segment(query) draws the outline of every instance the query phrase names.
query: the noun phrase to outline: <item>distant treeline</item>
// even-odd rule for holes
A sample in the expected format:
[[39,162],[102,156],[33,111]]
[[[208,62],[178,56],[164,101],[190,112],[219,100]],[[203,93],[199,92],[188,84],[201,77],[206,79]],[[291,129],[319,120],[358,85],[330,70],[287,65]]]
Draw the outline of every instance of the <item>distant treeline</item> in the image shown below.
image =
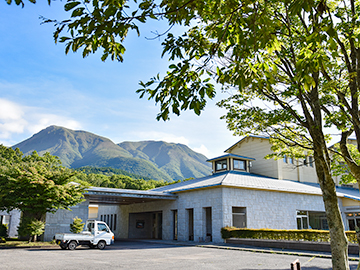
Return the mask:
[[109,176],[116,175],[121,175],[128,176],[134,179],[140,179],[147,180],[151,180],[151,178],[127,172],[127,171],[121,169],[117,169],[110,167],[99,167],[87,166],[83,166],[85,167],[76,168],[75,170],[83,172],[86,174],[101,174]]
[[[92,186],[97,187],[101,187],[118,188],[125,189],[146,190],[155,188],[167,185],[181,182],[181,180],[169,182],[162,180],[156,180],[148,179],[150,180],[141,179],[140,176],[134,175],[134,176],[138,178],[133,178],[128,176],[132,174],[119,169],[108,168],[86,167],[82,167],[75,170],[79,172],[77,176],[78,180],[85,182]],[[123,172],[127,173],[128,175],[124,175]],[[182,181],[190,180],[191,179],[186,179]]]

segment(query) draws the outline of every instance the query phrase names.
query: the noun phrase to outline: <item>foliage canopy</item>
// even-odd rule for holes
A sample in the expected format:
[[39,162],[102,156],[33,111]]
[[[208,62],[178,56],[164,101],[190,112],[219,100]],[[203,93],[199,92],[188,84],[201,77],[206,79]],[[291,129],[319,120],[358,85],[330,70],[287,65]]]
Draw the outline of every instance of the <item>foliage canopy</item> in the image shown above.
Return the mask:
[[84,186],[71,182],[76,174],[71,170],[62,166],[58,158],[47,153],[43,156],[40,156],[35,152],[28,156],[23,157],[21,152],[17,149],[15,150],[0,145],[0,209],[10,211],[14,209],[18,209],[29,214],[34,218],[41,220],[44,216],[46,212],[55,212],[58,208],[66,209],[81,202],[83,199]]

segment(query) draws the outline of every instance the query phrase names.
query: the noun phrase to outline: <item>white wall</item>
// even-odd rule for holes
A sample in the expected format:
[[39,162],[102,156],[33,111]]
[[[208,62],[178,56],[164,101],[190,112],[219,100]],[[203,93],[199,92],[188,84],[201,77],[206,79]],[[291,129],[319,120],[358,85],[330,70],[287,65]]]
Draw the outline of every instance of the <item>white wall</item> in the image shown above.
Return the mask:
[[258,229],[262,228],[281,229],[297,229],[296,216],[296,210],[311,211],[325,211],[323,201],[321,196],[292,193],[278,192],[257,190],[229,188],[223,188],[224,208],[224,222],[223,226],[232,226],[232,207],[246,207],[247,223],[247,227]]
[[8,226],[8,230],[7,232],[9,237],[10,237],[14,238],[18,236],[17,232],[19,224],[20,224],[21,212],[18,210],[13,210],[9,212],[4,211],[0,211],[0,216],[8,216],[9,220]]
[[257,174],[275,178],[282,180],[292,180],[302,182],[309,182],[316,183],[318,182],[315,167],[315,164],[313,164],[314,167],[308,166],[299,166],[304,162],[294,160],[294,164],[285,163],[282,159],[275,160],[273,159],[263,159],[267,155],[273,153],[269,139],[263,138],[251,137],[247,137],[229,150],[227,152],[234,154],[239,155],[255,158],[256,160],[252,162],[252,167],[250,170],[250,172]]
[[272,153],[271,149],[271,145],[268,139],[259,138],[253,137],[247,137],[228,151],[230,153],[243,156],[255,158],[256,160],[252,161],[252,167],[250,170],[251,173],[268,176],[270,177],[282,179],[279,175],[278,161],[271,159],[265,160],[264,157],[269,154]]

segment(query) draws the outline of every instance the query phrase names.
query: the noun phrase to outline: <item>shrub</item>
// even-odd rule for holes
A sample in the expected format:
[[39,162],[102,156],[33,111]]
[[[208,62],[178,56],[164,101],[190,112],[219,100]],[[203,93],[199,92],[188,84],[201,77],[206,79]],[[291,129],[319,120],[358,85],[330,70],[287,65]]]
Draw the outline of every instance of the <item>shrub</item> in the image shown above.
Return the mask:
[[19,226],[18,227],[18,232],[20,236],[30,237],[29,238],[29,243],[32,239],[35,243],[37,240],[37,236],[43,234],[44,232],[45,226],[45,222],[39,220],[26,218],[22,218]]
[[8,231],[7,225],[3,224],[0,224],[0,237],[6,237],[8,236],[7,232],[8,234],[7,229]]
[[83,222],[82,224],[82,219],[77,217],[75,217],[72,224],[70,224],[70,232],[75,233],[79,233],[83,230],[84,224]]
[[[262,239],[275,240],[282,240],[305,241],[326,242],[330,242],[330,236],[329,231],[325,230],[287,230],[265,229],[255,229],[241,228],[229,227],[225,227],[221,229],[222,239],[235,238]],[[355,231],[347,231],[346,233],[349,243],[357,243]]]

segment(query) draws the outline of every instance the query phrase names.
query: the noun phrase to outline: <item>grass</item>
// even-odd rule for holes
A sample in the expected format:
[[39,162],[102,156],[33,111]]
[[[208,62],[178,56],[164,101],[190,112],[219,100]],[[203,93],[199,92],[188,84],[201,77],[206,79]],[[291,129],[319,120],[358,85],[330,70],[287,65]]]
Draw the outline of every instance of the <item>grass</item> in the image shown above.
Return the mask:
[[50,246],[48,247],[56,246],[56,244],[52,242],[45,242],[39,241],[35,242],[31,242],[19,240],[17,239],[7,238],[5,243],[0,243],[0,247],[27,247],[46,246]]

